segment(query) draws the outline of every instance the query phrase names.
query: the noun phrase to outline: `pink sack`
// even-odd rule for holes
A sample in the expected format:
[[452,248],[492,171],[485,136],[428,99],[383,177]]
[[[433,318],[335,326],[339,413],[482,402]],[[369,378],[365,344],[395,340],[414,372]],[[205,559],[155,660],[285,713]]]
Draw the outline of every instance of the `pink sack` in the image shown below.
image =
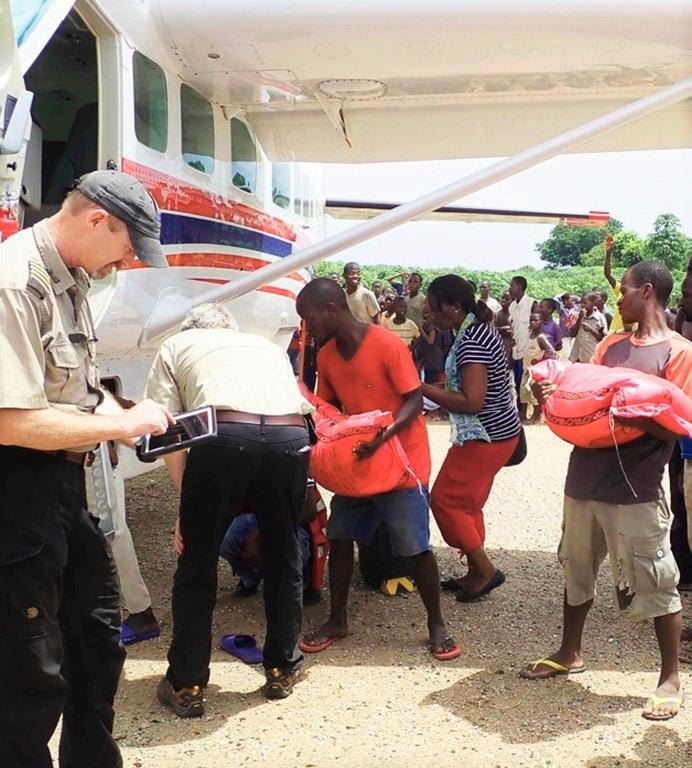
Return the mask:
[[536,381],[549,380],[559,387],[547,400],[542,409],[549,427],[560,438],[575,445],[587,448],[605,448],[629,442],[643,435],[642,431],[615,423],[614,418],[650,418],[674,434],[692,436],[692,400],[677,386],[663,378],[645,374],[629,368],[611,368],[606,366],[589,364],[573,364],[556,360],[548,360],[531,367],[531,376]]
[[313,395],[303,392],[317,408],[314,418],[318,441],[312,448],[309,474],[323,487],[335,493],[351,497],[365,497],[394,490],[414,474],[400,440],[396,436],[383,444],[369,459],[357,459],[353,452],[359,444],[373,440],[380,431],[393,423],[393,417],[390,412],[376,411],[346,416],[337,409]]

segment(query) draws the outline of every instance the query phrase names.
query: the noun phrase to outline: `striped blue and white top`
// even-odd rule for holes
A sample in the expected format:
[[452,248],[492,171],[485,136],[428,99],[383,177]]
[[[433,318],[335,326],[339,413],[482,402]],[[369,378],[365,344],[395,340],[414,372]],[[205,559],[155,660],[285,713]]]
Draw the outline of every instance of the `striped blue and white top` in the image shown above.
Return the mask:
[[487,367],[487,386],[486,399],[482,410],[477,414],[492,442],[513,438],[519,434],[521,425],[517,410],[512,404],[506,351],[501,337],[495,328],[485,323],[473,323],[465,330],[457,351],[456,363],[458,368],[463,392],[463,364],[478,363]]

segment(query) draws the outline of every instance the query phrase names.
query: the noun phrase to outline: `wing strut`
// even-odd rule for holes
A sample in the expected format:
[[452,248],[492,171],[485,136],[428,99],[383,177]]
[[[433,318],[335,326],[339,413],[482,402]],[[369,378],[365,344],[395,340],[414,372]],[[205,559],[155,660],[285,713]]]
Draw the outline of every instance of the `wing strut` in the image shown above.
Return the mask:
[[201,295],[186,303],[165,307],[151,317],[139,340],[140,345],[148,344],[175,328],[190,308],[205,302],[227,302],[280,278],[291,272],[333,255],[392,229],[438,207],[443,206],[518,173],[566,151],[594,137],[692,96],[692,77],[624,106],[512,156],[494,163],[459,180],[379,215],[354,227],[331,236],[296,253]]

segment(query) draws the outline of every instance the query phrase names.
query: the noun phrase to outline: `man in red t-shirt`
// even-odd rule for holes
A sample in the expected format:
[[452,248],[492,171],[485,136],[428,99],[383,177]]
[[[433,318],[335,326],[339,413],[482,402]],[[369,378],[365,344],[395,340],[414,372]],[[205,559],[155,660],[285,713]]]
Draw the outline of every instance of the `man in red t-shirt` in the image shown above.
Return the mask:
[[320,278],[309,283],[298,296],[297,309],[321,347],[318,357],[318,396],[352,415],[378,409],[391,411],[395,422],[370,442],[357,449],[359,459],[366,460],[386,441],[398,435],[416,476],[396,490],[363,498],[333,497],[327,532],[330,543],[330,617],[321,628],[301,642],[300,649],[309,653],[321,651],[348,634],[347,617],[348,592],[353,570],[353,541],[369,544],[378,526],[384,524],[388,532],[393,556],[406,558],[427,612],[431,652],[438,660],[448,660],[461,654],[459,648],[447,632],[441,613],[438,569],[429,541],[428,485],[431,467],[427,432],[422,413],[421,383],[408,349],[396,335],[378,326],[359,322],[350,312],[343,291],[331,280]]

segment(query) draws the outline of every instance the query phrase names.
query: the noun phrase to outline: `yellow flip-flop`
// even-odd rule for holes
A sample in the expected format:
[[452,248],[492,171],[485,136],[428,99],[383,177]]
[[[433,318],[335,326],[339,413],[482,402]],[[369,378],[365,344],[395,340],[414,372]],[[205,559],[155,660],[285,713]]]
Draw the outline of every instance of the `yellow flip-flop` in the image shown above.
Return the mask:
[[[584,672],[586,669],[586,664],[576,668],[568,668],[549,658],[543,658],[529,663],[520,673],[521,677],[528,680],[533,680],[548,679],[554,677],[565,675],[567,676]],[[548,667],[553,671],[537,676],[531,676],[527,673],[535,671],[540,664]]]
[[662,696],[662,697],[652,694],[647,698],[652,707],[652,711],[661,705],[666,704],[673,704],[678,706],[678,712],[660,716],[655,715],[654,711],[650,712],[651,713],[642,712],[642,717],[651,721],[662,721],[669,720],[676,716],[682,707],[684,698],[682,692],[678,695]]

